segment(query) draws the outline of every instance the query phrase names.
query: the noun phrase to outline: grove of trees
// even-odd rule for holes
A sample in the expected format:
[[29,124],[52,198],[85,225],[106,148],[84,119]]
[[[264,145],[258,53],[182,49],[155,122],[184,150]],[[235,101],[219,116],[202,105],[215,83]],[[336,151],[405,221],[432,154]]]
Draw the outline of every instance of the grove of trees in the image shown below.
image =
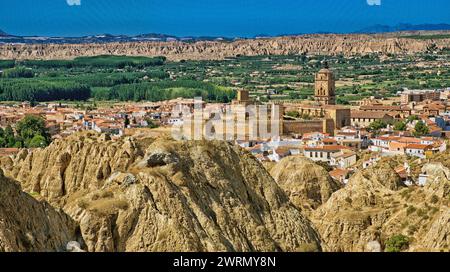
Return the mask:
[[429,129],[426,124],[422,121],[418,121],[415,126],[414,132],[414,136],[423,136],[428,134],[429,133]]
[[90,98],[91,94],[91,89],[86,85],[71,81],[56,81],[52,82],[44,80],[34,79],[20,79],[0,80],[0,101],[43,101],[66,100],[86,100]]
[[0,147],[12,147],[23,148],[21,147],[32,148],[45,147],[51,142],[51,138],[46,128],[44,119],[38,116],[32,115],[27,115],[21,120],[16,124],[15,133],[11,126],[8,126],[4,129],[0,127]]
[[7,78],[32,78],[34,75],[33,71],[30,69],[23,67],[17,67],[13,68],[7,69],[3,71],[2,77]]
[[65,68],[84,67],[107,68],[115,68],[122,69],[128,66],[131,67],[140,68],[163,65],[167,59],[164,56],[151,58],[147,57],[135,57],[123,56],[103,55],[98,56],[88,57],[79,57],[72,60],[28,60],[20,62],[20,64],[29,67],[54,68]]
[[114,86],[110,89],[99,89],[95,91],[93,95],[96,100],[109,100],[132,101],[139,101],[143,100],[150,101],[157,101],[173,99],[179,97],[188,98],[201,97],[207,101],[230,102],[235,97],[235,93],[231,90],[217,87],[215,85],[203,82],[190,80],[182,80],[178,81],[171,81],[149,82],[133,84],[126,84]]

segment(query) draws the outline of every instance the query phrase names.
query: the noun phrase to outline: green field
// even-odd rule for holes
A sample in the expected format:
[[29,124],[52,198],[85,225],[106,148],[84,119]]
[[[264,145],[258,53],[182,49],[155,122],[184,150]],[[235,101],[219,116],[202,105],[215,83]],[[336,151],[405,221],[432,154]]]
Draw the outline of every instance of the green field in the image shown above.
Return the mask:
[[261,101],[293,99],[298,100],[311,99],[313,95],[314,75],[323,66],[322,62],[327,61],[335,73],[337,85],[338,103],[347,104],[352,101],[371,96],[387,97],[394,96],[405,87],[414,89],[450,87],[450,50],[444,50],[437,53],[433,52],[411,55],[390,55],[384,56],[376,54],[346,57],[341,55],[331,56],[302,55],[238,57],[215,61],[191,61],[169,62],[163,57],[148,58],[144,57],[110,56],[84,57],[72,60],[22,61],[0,60],[0,101],[52,101],[56,100],[79,101],[84,100],[107,101],[156,101],[181,97],[189,98],[201,95],[206,101],[227,102],[234,98],[234,90],[244,88],[250,91],[253,97],[258,97]]

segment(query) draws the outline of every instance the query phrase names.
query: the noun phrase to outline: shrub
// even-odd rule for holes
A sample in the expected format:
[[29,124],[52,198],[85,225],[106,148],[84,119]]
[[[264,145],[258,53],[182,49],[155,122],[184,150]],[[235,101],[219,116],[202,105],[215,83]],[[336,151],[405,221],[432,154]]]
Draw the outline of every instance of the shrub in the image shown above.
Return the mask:
[[436,204],[439,200],[439,198],[435,195],[433,195],[430,200],[430,201],[432,204]]
[[408,249],[409,245],[409,241],[410,242],[408,237],[400,234],[401,235],[397,235],[393,236],[386,241],[386,245],[385,250],[387,252],[399,252]]
[[300,117],[300,113],[297,111],[290,111],[286,112],[286,115],[291,117],[296,118]]
[[432,208],[431,209],[431,213],[432,215],[439,211],[439,209],[435,207],[434,207]]
[[406,221],[401,224],[401,228],[404,229],[409,226],[409,222],[407,221]]
[[408,230],[409,235],[413,235],[417,230],[417,226],[415,225],[409,225]]
[[427,212],[425,210],[421,209],[417,209],[417,215],[421,217],[422,217],[426,216]]
[[410,206],[408,207],[406,213],[407,211],[407,215],[409,215],[415,212],[416,210],[417,209],[413,206]]

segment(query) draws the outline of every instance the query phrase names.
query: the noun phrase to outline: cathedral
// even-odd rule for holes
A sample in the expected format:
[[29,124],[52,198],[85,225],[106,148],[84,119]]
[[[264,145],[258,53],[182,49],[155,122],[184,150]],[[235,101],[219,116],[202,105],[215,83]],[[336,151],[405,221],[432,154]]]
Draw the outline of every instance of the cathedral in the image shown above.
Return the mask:
[[310,132],[315,132],[319,131],[325,133],[334,134],[334,130],[350,125],[350,109],[342,106],[336,105],[335,81],[333,72],[329,69],[328,64],[325,62],[324,68],[319,71],[315,76],[315,82],[314,103],[308,103],[305,101],[298,103],[284,103],[285,111],[295,111],[299,112],[301,116],[305,115],[310,117],[314,120],[303,120],[287,121],[284,123],[283,132],[287,134],[302,134]]

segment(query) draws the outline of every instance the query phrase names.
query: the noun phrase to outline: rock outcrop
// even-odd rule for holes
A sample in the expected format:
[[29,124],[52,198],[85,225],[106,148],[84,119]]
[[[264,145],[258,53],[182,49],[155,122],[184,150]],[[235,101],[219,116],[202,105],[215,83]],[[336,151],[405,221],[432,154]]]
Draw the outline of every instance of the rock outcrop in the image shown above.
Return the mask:
[[346,187],[334,193],[326,203],[313,212],[311,219],[319,232],[323,241],[324,251],[372,251],[373,247],[367,245],[377,242],[383,246],[390,237],[400,234],[408,236],[411,240],[409,251],[432,251],[449,250],[448,207],[448,198],[436,194],[448,187],[449,181],[444,174],[449,170],[441,165],[434,165],[424,166],[429,170],[431,182],[423,188],[419,187],[406,188],[387,160],[380,162],[375,166],[357,172],[350,180]]
[[431,163],[425,164],[422,168],[422,172],[428,175],[426,187],[427,193],[435,195],[440,198],[444,199],[450,197],[450,170],[441,163]]
[[48,148],[19,154],[15,159],[4,159],[1,163],[8,175],[17,178],[26,189],[39,193],[54,205],[60,207],[77,222],[88,251],[299,251],[320,249],[320,239],[308,220],[289,201],[285,194],[259,162],[240,148],[224,142],[198,142],[176,141],[168,139],[146,140],[128,138],[109,141],[101,140],[97,134],[83,133],[52,143]]
[[342,187],[342,185],[332,179],[324,168],[316,164],[312,161],[304,157],[298,156],[291,156],[283,159],[273,167],[270,171],[271,174],[280,187],[284,190],[293,204],[300,209],[306,212],[308,212],[317,208],[324,203],[331,197],[332,193],[336,191]]
[[[239,147],[226,142],[208,141],[175,141],[169,138],[144,135],[114,139],[90,132],[82,132],[54,142],[46,149],[22,150],[17,156],[0,158],[0,165],[6,176],[0,175],[0,251],[152,251],[346,251],[384,251],[387,240],[400,234],[407,236],[410,241],[408,251],[450,251],[450,172],[440,154],[439,161],[419,165],[428,176],[426,187],[405,186],[393,168],[393,159],[385,158],[369,168],[357,171],[343,188],[332,180],[324,169],[307,159],[296,156],[284,159],[276,165],[269,167],[272,175],[250,154]],[[26,193],[12,179],[18,180]]]
[[410,54],[421,53],[430,50],[441,50],[449,47],[450,39],[424,40],[378,35],[341,35],[329,34],[327,35],[309,35],[260,39],[239,40],[232,42],[210,41],[202,41],[193,43],[177,42],[150,42],[90,44],[8,44],[0,45],[0,59],[70,59],[80,56],[92,56],[106,54],[113,55],[148,56],[165,56],[171,60],[216,60],[239,55],[251,56],[264,55],[283,55],[307,53],[312,54],[322,54],[326,55],[341,54],[348,55],[377,53]]
[[77,224],[66,214],[53,207],[45,201],[39,201],[23,191],[18,183],[4,176],[3,171],[0,170],[0,252],[13,252],[24,251],[28,252],[37,251],[65,251],[65,246],[69,241],[78,239],[77,232]]

